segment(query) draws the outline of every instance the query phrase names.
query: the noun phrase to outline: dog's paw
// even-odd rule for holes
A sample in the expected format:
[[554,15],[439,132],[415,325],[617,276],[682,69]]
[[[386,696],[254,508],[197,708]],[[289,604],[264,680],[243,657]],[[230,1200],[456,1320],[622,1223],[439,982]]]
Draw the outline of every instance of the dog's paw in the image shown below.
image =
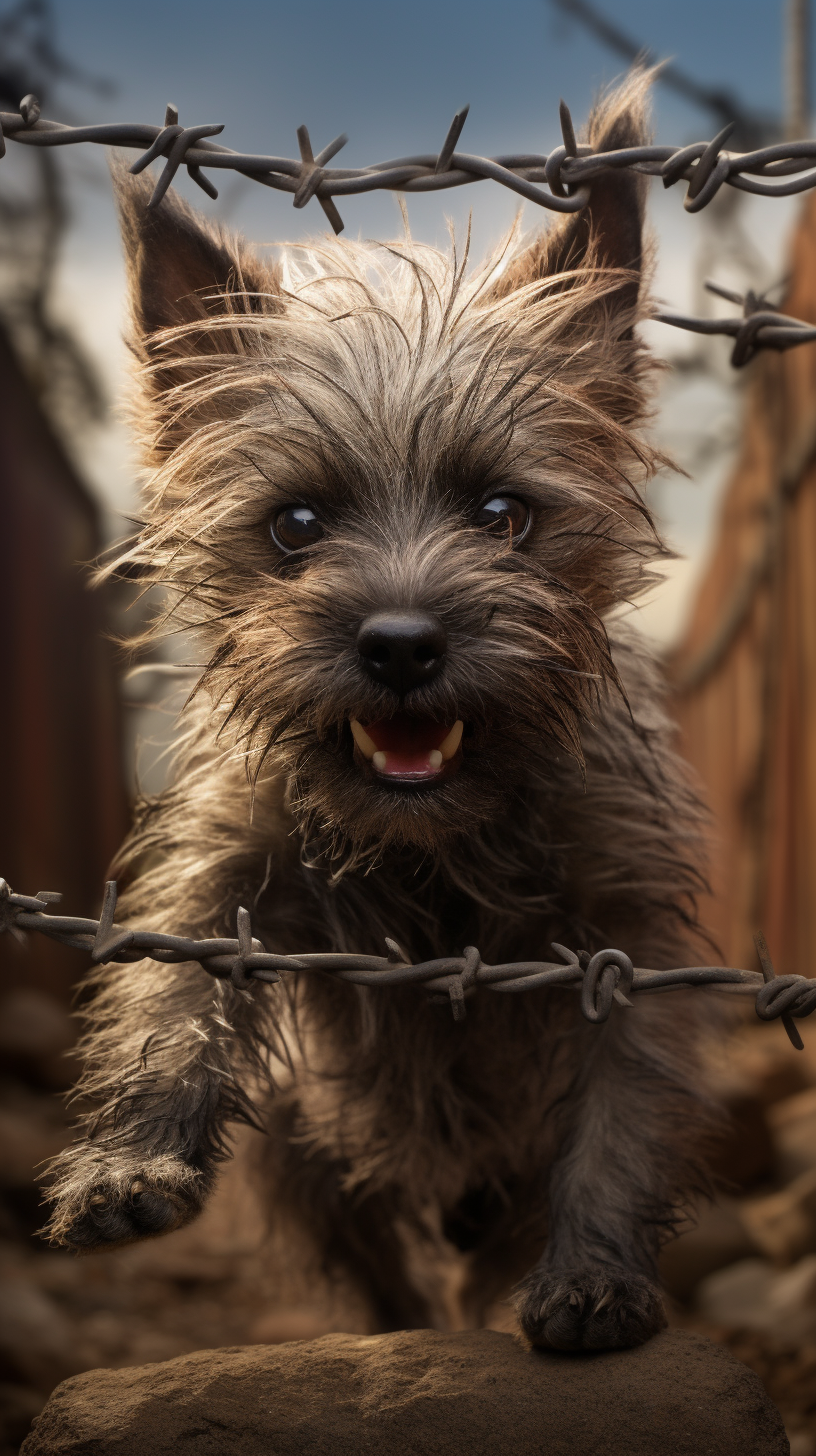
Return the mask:
[[133,1155],[106,1158],[95,1154],[91,1145],[67,1150],[55,1164],[51,1192],[53,1211],[43,1232],[55,1243],[80,1251],[116,1246],[167,1233],[192,1219],[200,1210],[204,1193],[201,1174],[171,1154],[138,1159]]
[[516,1305],[522,1329],[534,1346],[567,1351],[629,1348],[643,1343],[667,1325],[661,1294],[656,1286],[640,1274],[598,1268],[590,1270],[534,1270],[520,1288]]

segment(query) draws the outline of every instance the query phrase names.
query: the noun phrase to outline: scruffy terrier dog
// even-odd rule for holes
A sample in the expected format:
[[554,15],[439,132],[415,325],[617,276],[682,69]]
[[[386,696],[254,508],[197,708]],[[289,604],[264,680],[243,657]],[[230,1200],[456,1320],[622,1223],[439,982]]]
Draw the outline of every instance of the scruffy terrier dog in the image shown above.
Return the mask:
[[[327,240],[271,266],[169,197],[149,214],[145,181],[118,177],[144,395],[139,417],[152,476],[141,537],[125,558],[169,591],[171,619],[196,629],[205,657],[174,782],[141,809],[115,871],[126,886],[121,921],[196,935],[233,935],[240,903],[269,950],[382,952],[386,935],[419,960],[478,946],[485,960],[547,959],[552,940],[591,952],[613,944],[647,967],[687,964],[696,951],[701,815],[676,758],[645,648],[617,625],[615,609],[642,590],[661,545],[640,491],[657,459],[641,436],[653,366],[635,330],[645,305],[642,232],[645,179],[621,171],[593,183],[590,203],[525,246],[515,241],[469,276],[464,261],[404,239],[387,247]],[[572,991],[473,995],[464,1022],[414,988],[359,988],[304,973],[248,997],[196,967],[144,964],[100,970],[90,1002],[84,1092],[97,1106],[84,1137],[53,1169],[51,1236],[74,1249],[113,1245],[172,1229],[197,1215],[226,1153],[225,1124],[254,1115],[268,1129],[274,1210],[310,1227],[329,1266],[342,1266],[367,1295],[378,1328],[475,1325],[515,1285],[520,1325],[534,1344],[572,1350],[637,1345],[665,1324],[655,1265],[659,1248],[700,1179],[706,1110],[697,1072],[693,997],[645,996],[600,1027],[583,1022]],[[637,73],[594,110],[587,138],[597,151],[643,143],[648,76]]]

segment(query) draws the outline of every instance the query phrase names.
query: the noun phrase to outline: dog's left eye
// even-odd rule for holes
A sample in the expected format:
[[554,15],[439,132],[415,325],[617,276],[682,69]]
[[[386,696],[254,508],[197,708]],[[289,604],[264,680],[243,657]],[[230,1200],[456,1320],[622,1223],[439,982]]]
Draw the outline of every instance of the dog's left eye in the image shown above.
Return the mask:
[[280,510],[269,525],[274,542],[285,552],[291,552],[315,543],[323,537],[324,529],[315,512],[310,507],[293,505]]
[[495,535],[509,535],[513,545],[518,544],[527,532],[531,521],[531,513],[529,507],[519,498],[512,496],[497,496],[482,504],[475,518],[475,523],[479,526],[486,527]]

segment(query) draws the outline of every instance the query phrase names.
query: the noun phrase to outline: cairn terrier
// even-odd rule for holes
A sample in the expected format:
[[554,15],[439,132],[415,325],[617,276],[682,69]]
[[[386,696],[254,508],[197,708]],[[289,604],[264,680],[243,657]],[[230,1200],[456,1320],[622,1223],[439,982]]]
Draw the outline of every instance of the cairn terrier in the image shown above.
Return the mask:
[[[193,629],[204,656],[173,781],[142,804],[114,870],[125,887],[121,920],[187,935],[234,935],[237,906],[251,906],[255,932],[270,950],[381,953],[388,935],[415,961],[478,946],[485,960],[547,959],[553,940],[588,953],[612,944],[646,967],[687,964],[697,949],[702,814],[673,748],[652,663],[616,610],[643,590],[662,548],[642,490],[658,459],[642,434],[655,367],[636,328],[647,312],[643,233],[645,179],[625,170],[596,179],[585,210],[560,217],[529,244],[513,235],[482,267],[404,238],[387,246],[327,239],[269,263],[171,197],[147,212],[148,184],[119,173],[118,182],[142,389],[137,416],[149,477],[143,530],[121,559],[168,593],[163,619]],[[247,996],[197,967],[146,962],[95,972],[82,1092],[95,1108],[80,1141],[52,1169],[52,1239],[79,1250],[157,1235],[197,1216],[227,1152],[226,1125],[256,1119],[267,1129],[273,1212],[308,1226],[328,1266],[342,1266],[366,1296],[377,1328],[478,1326],[493,1301],[514,1293],[521,1328],[535,1345],[572,1350],[637,1345],[665,1324],[656,1255],[704,1175],[701,1139],[708,1112],[700,1087],[693,996],[643,997],[599,1026],[586,1023],[570,990],[472,995],[463,1022],[414,987],[362,988],[307,973]],[[645,142],[648,76],[637,72],[594,109],[586,140],[599,152]]]

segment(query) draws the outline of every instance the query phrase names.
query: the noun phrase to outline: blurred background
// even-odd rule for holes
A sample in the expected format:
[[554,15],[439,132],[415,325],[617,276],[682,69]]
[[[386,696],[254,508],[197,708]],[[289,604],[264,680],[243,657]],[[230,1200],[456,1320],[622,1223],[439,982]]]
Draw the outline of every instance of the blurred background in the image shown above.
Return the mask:
[[[656,140],[677,145],[708,138],[731,120],[735,149],[812,133],[810,0],[696,0],[659,8],[646,0],[469,0],[416,0],[400,7],[364,0],[296,7],[265,0],[143,2],[134,13],[98,0],[0,0],[0,110],[12,110],[33,90],[47,117],[65,122],[161,121],[171,100],[184,123],[225,122],[224,142],[235,149],[296,155],[296,126],[307,123],[316,151],[342,130],[350,136],[341,162],[350,167],[440,146],[456,109],[471,103],[462,147],[485,155],[558,146],[558,101],[563,95],[580,123],[596,93],[640,53],[671,62],[654,90]],[[0,818],[0,871],[16,890],[62,889],[68,913],[93,913],[137,783],[154,792],[162,783],[175,712],[161,667],[128,674],[109,637],[139,621],[135,594],[89,592],[83,563],[127,530],[138,509],[139,476],[121,411],[128,391],[124,273],[103,148],[26,149],[10,142],[0,168],[0,602],[5,699],[0,724],[4,785]],[[816,344],[732,370],[729,343],[648,325],[649,340],[666,363],[652,431],[677,466],[654,482],[649,498],[676,559],[664,563],[662,584],[627,612],[664,658],[683,747],[713,808],[712,894],[703,909],[726,964],[755,967],[752,930],[763,927],[778,971],[811,974],[816,907],[816,489]],[[54,1382],[88,1366],[136,1364],[208,1345],[300,1338],[334,1328],[367,1329],[351,1291],[298,1280],[267,1239],[249,1176],[258,1138],[247,1133],[206,1217],[166,1240],[80,1261],[43,1248],[33,1167],[66,1143],[68,1119],[58,1095],[72,1083],[72,989],[83,968],[79,954],[52,945],[0,943],[0,1362],[1,1456],[14,1451]],[[732,1122],[715,1161],[727,1190],[665,1258],[673,1317],[724,1340],[759,1371],[784,1413],[795,1456],[816,1456],[816,1032],[804,1023],[805,1054],[792,1051],[779,1024],[760,1026],[751,1012],[727,1047],[711,1054]],[[668,308],[694,314],[735,312],[703,289],[706,278],[741,292],[751,287],[799,318],[816,324],[816,195],[770,201],[726,190],[699,216],[684,213],[681,192],[652,185],[650,211],[658,248],[656,294]],[[318,203],[294,212],[289,197],[223,173],[216,203],[180,179],[193,203],[269,249],[325,228]],[[449,218],[462,236],[471,212],[476,255],[495,244],[514,219],[519,200],[489,183],[409,199],[413,234],[445,246]],[[341,208],[349,236],[390,237],[402,226],[393,195],[348,197]],[[546,222],[527,204],[524,226]]]

